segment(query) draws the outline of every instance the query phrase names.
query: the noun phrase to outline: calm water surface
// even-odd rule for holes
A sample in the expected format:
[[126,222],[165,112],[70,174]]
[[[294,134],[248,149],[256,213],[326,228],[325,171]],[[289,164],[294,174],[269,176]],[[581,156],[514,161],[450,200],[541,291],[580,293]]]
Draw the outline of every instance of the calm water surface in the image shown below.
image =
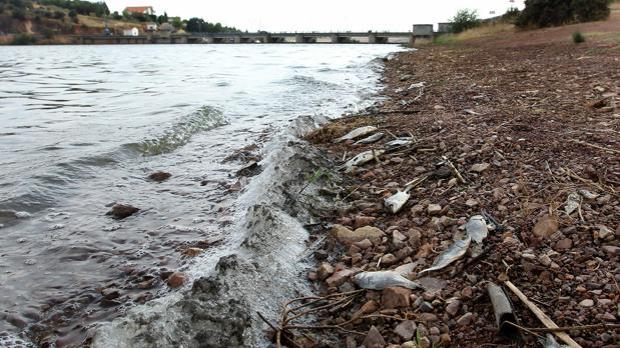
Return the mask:
[[[385,45],[183,45],[175,46],[100,46],[0,47],[0,333],[0,342],[25,330],[35,342],[51,342],[51,335],[72,344],[93,324],[122,314],[128,302],[140,302],[169,290],[164,286],[145,292],[119,284],[118,279],[131,275],[136,282],[150,279],[163,270],[183,268],[180,246],[227,238],[227,227],[233,218],[235,173],[245,161],[224,161],[227,156],[252,143],[277,135],[277,131],[299,115],[320,115],[333,117],[368,105],[370,96],[378,90],[378,59],[399,48]],[[140,214],[118,222],[104,215],[113,202],[128,203],[141,208]],[[103,303],[98,289],[112,285],[125,289],[118,303]],[[156,169],[172,173],[171,179],[159,185],[145,178]]]

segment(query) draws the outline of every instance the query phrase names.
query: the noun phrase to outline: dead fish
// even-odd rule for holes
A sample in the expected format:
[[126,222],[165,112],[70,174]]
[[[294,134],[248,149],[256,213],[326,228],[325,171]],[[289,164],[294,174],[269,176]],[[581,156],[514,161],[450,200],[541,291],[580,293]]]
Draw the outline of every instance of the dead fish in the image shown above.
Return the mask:
[[413,143],[413,138],[409,137],[405,137],[401,138],[398,138],[384,144],[385,148],[385,150],[389,152],[392,151],[396,150],[409,145]]
[[421,285],[406,278],[401,273],[394,271],[375,271],[373,272],[363,272],[354,276],[354,281],[360,288],[375,290],[381,290],[386,288],[399,286],[411,289],[422,288]]
[[431,267],[423,270],[418,274],[439,270],[445,267],[464,256],[468,248],[471,243],[472,238],[466,233],[464,237],[460,237],[447,249],[436,258]]
[[476,215],[471,217],[466,225],[466,231],[473,241],[479,244],[487,237],[488,233],[488,228],[485,220],[483,216],[479,215]]
[[426,83],[427,82],[417,82],[419,83],[414,83],[409,86],[408,89],[409,90],[420,88],[421,88],[425,87]]
[[565,211],[567,215],[569,215],[579,208],[580,204],[581,198],[579,194],[575,192],[573,192],[568,195],[567,200],[565,203]]
[[570,348],[570,346],[564,345],[559,344],[552,335],[548,333],[546,336],[546,339],[539,338],[539,342],[543,345],[544,348]]
[[385,205],[392,214],[396,214],[405,204],[410,198],[409,189],[404,191],[399,191],[395,194],[385,199],[384,202]]
[[353,130],[341,137],[336,139],[335,141],[336,143],[354,139],[365,135],[375,131],[378,127],[370,126],[365,126]]
[[361,165],[366,163],[370,161],[384,153],[384,150],[369,150],[361,153],[357,155],[348,161],[341,167],[345,169],[345,172],[351,172],[352,167]]
[[427,176],[421,178],[417,178],[406,184],[403,191],[399,191],[395,194],[385,199],[384,202],[385,205],[391,213],[396,214],[406,203],[410,197],[410,191],[415,187],[426,180]]
[[373,143],[381,139],[384,135],[385,134],[380,132],[372,135],[363,139],[359,140],[358,141],[353,144],[355,145],[364,144],[368,144]]

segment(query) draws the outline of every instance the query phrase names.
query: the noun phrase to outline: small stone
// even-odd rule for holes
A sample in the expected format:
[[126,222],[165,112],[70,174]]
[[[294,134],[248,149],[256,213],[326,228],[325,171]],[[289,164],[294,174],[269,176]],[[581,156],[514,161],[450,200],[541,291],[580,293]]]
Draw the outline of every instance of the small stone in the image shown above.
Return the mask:
[[451,338],[449,333],[444,333],[440,335],[440,342],[443,346],[448,347],[450,346],[451,342]]
[[601,247],[601,249],[611,256],[616,257],[620,256],[620,246],[609,245],[605,245]]
[[429,338],[427,337],[422,337],[418,340],[419,342],[419,348],[430,348],[431,346],[431,342]]
[[394,330],[394,334],[395,333],[403,339],[408,340],[412,339],[415,334],[415,332],[417,328],[417,326],[415,322],[411,320],[406,320],[398,324]]
[[437,215],[441,212],[442,208],[440,205],[436,204],[429,204],[427,207],[427,213],[430,215]]
[[460,300],[456,299],[452,299],[451,301],[450,299],[448,304],[445,308],[446,313],[453,317],[457,315],[460,309],[462,303]]
[[369,239],[365,239],[361,241],[353,244],[362,250],[364,250],[370,248],[374,245],[372,243]]
[[464,314],[457,320],[457,324],[460,326],[466,326],[470,325],[473,319],[473,313],[469,312],[468,312]]
[[140,210],[140,209],[130,205],[122,204],[115,204],[110,211],[107,212],[106,215],[111,216],[115,219],[120,220],[128,217],[134,214]]
[[375,227],[367,226],[359,228],[353,231],[341,225],[334,225],[330,231],[331,235],[337,239],[340,243],[346,245],[350,245],[354,243],[359,242],[365,239],[369,239],[372,243],[376,244],[381,241],[381,240],[384,235],[383,231]]
[[610,229],[607,227],[603,225],[599,225],[598,235],[598,239],[599,238],[604,240],[614,235],[614,232]]
[[479,163],[472,165],[472,166],[470,170],[476,172],[481,173],[488,169],[490,166],[490,164],[488,163]]
[[611,313],[609,312],[605,312],[601,317],[601,319],[606,320],[604,321],[614,322],[616,321],[616,317]]
[[171,177],[171,174],[166,172],[161,171],[157,171],[149,175],[148,178],[153,181],[157,182],[161,182],[165,181]]
[[470,286],[465,286],[461,291],[462,298],[463,297],[467,299],[471,299],[473,296],[473,288]]
[[554,250],[566,250],[571,248],[573,243],[572,244],[572,240],[568,238],[564,238],[555,243]]
[[473,199],[469,198],[471,199],[468,199],[465,203],[465,205],[471,208],[477,206],[479,204],[477,200]]
[[362,343],[363,346],[367,348],[383,348],[386,344],[385,340],[384,339],[379,331],[375,326],[371,326],[363,342]]
[[174,272],[167,280],[167,284],[172,288],[177,288],[181,286],[185,283],[186,279],[185,275],[184,274],[179,272]]
[[432,304],[426,301],[424,301],[420,304],[419,309],[422,312],[432,312],[433,310],[433,308]]
[[437,315],[436,315],[432,313],[422,313],[417,316],[417,320],[424,323],[433,322],[437,321],[438,319]]
[[346,282],[349,277],[353,275],[356,272],[350,269],[345,269],[336,272],[329,277],[325,280],[326,284],[330,287],[338,287]]
[[381,299],[382,307],[388,309],[404,307],[410,307],[410,300],[411,290],[409,289],[398,287],[391,287],[383,290]]
[[540,256],[538,260],[539,260],[540,264],[546,267],[548,267],[551,265],[552,261],[550,258],[547,254],[544,254]]
[[534,227],[532,231],[533,234],[538,237],[547,238],[557,232],[559,227],[558,222],[556,218],[548,215],[544,215],[544,216],[540,218]]
[[388,266],[392,265],[398,262],[398,258],[392,254],[386,254],[381,257],[381,264]]
[[359,215],[355,217],[354,222],[354,228],[358,228],[370,225],[376,220],[376,219],[377,218],[368,216]]
[[395,256],[398,260],[402,260],[409,256],[413,254],[414,251],[411,247],[407,246],[395,252]]
[[586,300],[582,300],[579,304],[579,306],[587,308],[595,306],[594,305],[594,301],[591,299],[584,299]]
[[317,269],[317,273],[318,279],[323,280],[327,278],[333,274],[335,270],[333,266],[326,262],[324,262],[320,264],[320,265]]

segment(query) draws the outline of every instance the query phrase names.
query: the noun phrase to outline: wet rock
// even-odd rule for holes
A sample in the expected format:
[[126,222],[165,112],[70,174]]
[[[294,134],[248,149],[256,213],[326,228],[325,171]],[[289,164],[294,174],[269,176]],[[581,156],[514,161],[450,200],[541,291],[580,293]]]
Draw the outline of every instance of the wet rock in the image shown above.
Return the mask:
[[158,182],[162,182],[168,180],[171,176],[171,174],[167,172],[159,171],[158,171],[149,175],[148,178],[152,181]]
[[401,322],[395,327],[394,332],[396,334],[406,341],[412,339],[415,334],[417,327],[416,323],[414,321],[410,320],[406,320]]
[[318,267],[317,272],[318,279],[323,280],[327,278],[333,274],[335,270],[333,266],[326,262],[324,262]]
[[549,215],[545,215],[540,218],[534,227],[532,232],[535,236],[543,238],[547,238],[557,232],[559,227],[558,222],[556,218]]
[[587,308],[595,306],[594,305],[594,301],[591,299],[584,299],[586,300],[582,300],[579,304],[579,306]]
[[110,211],[107,212],[106,215],[110,216],[115,219],[119,220],[124,219],[140,211],[140,209],[130,205],[122,204],[115,204]]
[[381,348],[385,347],[386,343],[383,337],[380,332],[375,326],[371,326],[363,342],[362,343],[363,346],[367,348]]
[[410,300],[411,290],[409,289],[398,287],[390,287],[392,288],[387,288],[382,291],[381,303],[383,308],[392,309],[392,308],[409,307],[410,305]]
[[186,276],[182,273],[178,272],[174,272],[167,280],[167,283],[169,287],[173,288],[177,288],[181,286],[185,283],[186,279]]
[[359,228],[353,231],[341,225],[334,225],[330,231],[331,235],[335,238],[342,244],[346,245],[350,245],[354,243],[359,242],[365,239],[369,239],[372,243],[376,244],[381,241],[381,240],[384,235],[383,231],[375,227],[367,226]]
[[11,313],[7,315],[5,320],[12,325],[20,329],[22,329],[26,327],[28,323],[26,319],[19,315],[15,313]]
[[429,204],[427,207],[427,213],[430,215],[439,215],[442,210],[442,207],[438,204]]
[[487,170],[490,166],[490,164],[488,163],[477,163],[479,164],[475,164],[469,169],[474,172],[481,173]]
[[262,168],[256,161],[252,161],[245,166],[239,170],[237,171],[236,176],[241,177],[250,177],[258,175],[262,170]]
[[203,252],[204,252],[204,249],[192,247],[191,247],[189,248],[188,248],[183,251],[183,255],[190,257],[195,257],[199,255]]
[[469,312],[468,312],[464,314],[459,318],[458,317],[457,324],[460,326],[467,326],[471,324],[473,320],[474,316],[473,313]]

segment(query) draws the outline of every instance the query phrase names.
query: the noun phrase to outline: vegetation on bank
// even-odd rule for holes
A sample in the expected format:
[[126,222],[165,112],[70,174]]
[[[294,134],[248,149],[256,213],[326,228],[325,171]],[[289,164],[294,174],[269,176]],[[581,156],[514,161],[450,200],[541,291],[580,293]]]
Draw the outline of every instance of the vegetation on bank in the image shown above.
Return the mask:
[[574,23],[596,21],[608,18],[610,14],[610,10],[609,5],[613,2],[610,0],[526,0],[524,9],[517,18],[515,24],[521,28],[535,28],[555,26]]
[[160,15],[152,15],[125,12],[121,13],[111,12],[107,5],[104,1],[67,0],[0,0],[0,38],[7,34],[14,34],[13,39],[9,38],[0,39],[0,43],[30,44],[35,42],[19,34],[26,34],[31,38],[37,37],[51,42],[56,35],[77,34],[103,34],[104,27],[125,28],[140,27],[151,21],[158,24],[168,23],[176,30],[184,30],[190,32],[241,32],[237,28],[225,26],[220,23],[212,23],[197,17],[186,19],[182,19],[178,17],[169,17],[167,13]]

